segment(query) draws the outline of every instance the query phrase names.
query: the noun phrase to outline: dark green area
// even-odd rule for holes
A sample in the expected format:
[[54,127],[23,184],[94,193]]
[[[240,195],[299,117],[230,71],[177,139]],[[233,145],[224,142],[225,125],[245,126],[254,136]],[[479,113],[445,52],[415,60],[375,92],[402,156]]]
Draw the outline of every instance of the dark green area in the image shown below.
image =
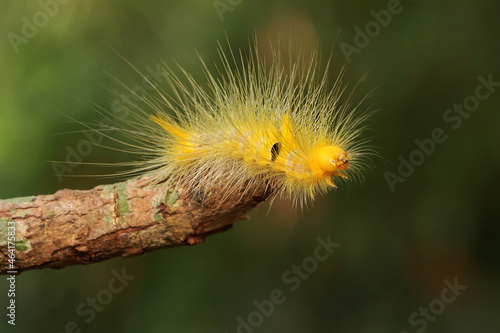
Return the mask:
[[[98,264],[27,272],[16,279],[16,328],[6,324],[7,280],[0,278],[0,332],[62,332],[71,320],[84,332],[236,332],[239,318],[259,320],[256,303],[267,307],[275,289],[284,291],[271,313],[254,332],[416,332],[424,327],[419,315],[412,325],[408,318],[430,304],[440,313],[426,325],[425,332],[500,332],[499,320],[500,185],[500,87],[480,88],[483,97],[475,110],[473,95],[483,79],[500,82],[499,1],[403,1],[388,22],[387,1],[244,1],[225,12],[221,21],[211,1],[73,1],[55,6],[56,0],[28,1],[4,1],[2,7],[0,61],[0,199],[53,193],[62,188],[86,189],[121,180],[117,178],[71,177],[77,175],[106,175],[128,169],[52,163],[47,161],[126,162],[139,157],[86,144],[88,140],[122,149],[118,143],[91,133],[74,132],[84,128],[70,119],[93,123],[107,120],[93,105],[109,110],[119,94],[129,94],[115,79],[132,88],[143,85],[143,81],[117,52],[143,73],[156,73],[156,63],[164,62],[174,68],[177,62],[198,80],[204,79],[196,51],[212,69],[217,56],[217,40],[228,38],[235,49],[246,48],[254,32],[262,39],[277,33],[293,35],[295,44],[306,50],[319,42],[321,57],[326,61],[332,48],[331,85],[341,67],[347,65],[344,80],[351,87],[369,73],[352,98],[357,101],[374,89],[364,106],[380,110],[372,117],[370,135],[382,158],[375,158],[362,185],[342,186],[339,190],[321,198],[302,212],[292,209],[287,201],[276,201],[269,212],[266,205],[251,214],[252,220],[236,224],[230,231],[210,237],[204,245],[151,252],[137,258],[112,260]],[[75,311],[89,297],[108,302],[110,280],[124,268],[133,278],[90,320],[91,306],[82,306],[83,316]],[[23,18],[43,20],[41,2],[54,13],[38,31],[24,44],[19,44],[17,54],[9,41],[8,33],[22,34]],[[398,172],[401,158],[409,161],[410,157],[419,163],[392,191],[384,175]],[[328,238],[342,245],[315,267],[312,258],[319,239]],[[468,288],[441,310],[439,301],[447,282],[456,279]],[[366,45],[353,53],[348,64],[341,48],[355,45],[355,40]],[[291,266],[305,264],[312,272],[296,280]],[[465,102],[476,111],[451,114],[447,110]],[[357,37],[355,27],[372,29],[370,38]],[[172,195],[165,199],[168,204],[176,202]],[[375,23],[375,15],[385,26]]]

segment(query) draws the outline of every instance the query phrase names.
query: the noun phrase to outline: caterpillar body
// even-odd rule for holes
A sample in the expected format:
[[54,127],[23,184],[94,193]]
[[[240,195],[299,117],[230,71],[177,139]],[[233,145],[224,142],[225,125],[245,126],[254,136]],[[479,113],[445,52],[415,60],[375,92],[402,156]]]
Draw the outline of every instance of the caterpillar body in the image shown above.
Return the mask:
[[[261,56],[255,42],[249,56],[244,56],[242,50],[236,56],[229,47],[230,52],[219,51],[221,65],[217,67],[217,74],[209,70],[205,62],[201,61],[207,80],[208,90],[204,88],[182,69],[182,79],[166,66],[164,73],[170,88],[169,93],[143,76],[155,89],[156,95],[139,96],[144,106],[134,105],[133,120],[127,120],[129,127],[125,131],[133,137],[134,143],[124,143],[143,158],[139,161],[127,164],[135,167],[126,174],[150,173],[154,183],[166,182],[206,196],[217,187],[229,196],[243,187],[250,189],[262,186],[268,187],[274,196],[283,195],[302,205],[314,199],[315,195],[336,187],[337,181],[361,177],[367,158],[372,152],[366,141],[360,138],[370,113],[366,111],[359,111],[361,103],[353,105],[342,84],[341,75],[330,89],[327,74],[321,74],[317,55],[306,61],[299,57],[285,66],[278,51],[273,51],[272,61],[268,65]],[[328,71],[328,64],[323,73]]]

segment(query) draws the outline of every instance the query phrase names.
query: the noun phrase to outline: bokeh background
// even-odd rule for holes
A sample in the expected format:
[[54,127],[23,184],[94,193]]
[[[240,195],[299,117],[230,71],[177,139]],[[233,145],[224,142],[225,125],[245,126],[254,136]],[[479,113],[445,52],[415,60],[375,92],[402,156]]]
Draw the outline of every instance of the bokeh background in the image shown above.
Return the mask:
[[[259,207],[246,222],[238,222],[231,231],[209,237],[203,245],[164,250],[129,259],[118,258],[97,264],[26,272],[17,278],[17,319],[15,328],[6,323],[7,281],[0,278],[0,332],[64,332],[67,323],[73,321],[82,332],[238,332],[238,316],[247,320],[257,308],[253,303],[269,299],[273,289],[281,289],[287,299],[253,328],[239,328],[244,332],[499,332],[500,290],[500,148],[500,86],[454,129],[442,119],[446,110],[474,95],[479,75],[500,83],[499,1],[489,1],[402,1],[388,24],[372,31],[373,37],[347,59],[340,46],[355,45],[356,32],[375,19],[373,15],[394,5],[396,1],[229,1],[105,1],[93,0],[68,2],[0,0],[0,198],[52,193],[62,188],[87,189],[114,179],[55,177],[50,160],[65,160],[68,146],[75,148],[84,137],[81,133],[60,134],[81,129],[66,116],[87,122],[100,118],[93,109],[94,103],[108,109],[116,97],[110,90],[124,91],[113,77],[132,88],[142,81],[118,53],[142,71],[160,61],[172,66],[177,62],[196,77],[203,78],[196,52],[209,62],[217,58],[217,41],[228,38],[234,48],[247,48],[249,38],[255,34],[261,38],[291,34],[297,47],[307,51],[318,44],[323,60],[333,53],[332,84],[337,70],[346,64],[345,81],[352,85],[368,72],[367,78],[354,95],[359,99],[375,88],[366,105],[379,110],[373,117],[370,135],[382,158],[376,158],[363,183],[345,187],[319,199],[307,211],[295,211],[286,200]],[[392,191],[386,179],[387,172],[398,173],[399,155],[406,159],[418,148],[413,140],[430,138],[434,128],[442,128],[447,139]],[[328,238],[341,245],[292,291],[281,275],[313,254],[319,238]],[[76,311],[80,303],[106,289],[114,270],[136,277],[87,323]],[[84,158],[85,162],[126,161],[129,156],[97,148]],[[440,303],[446,280],[468,286],[451,303]],[[40,26],[37,32],[24,28],[30,37],[13,43],[13,33],[22,38],[24,25],[35,20]],[[71,174],[93,174],[96,170],[80,165]],[[427,319],[418,312],[433,305]],[[44,15],[39,13],[49,10],[53,15]]]

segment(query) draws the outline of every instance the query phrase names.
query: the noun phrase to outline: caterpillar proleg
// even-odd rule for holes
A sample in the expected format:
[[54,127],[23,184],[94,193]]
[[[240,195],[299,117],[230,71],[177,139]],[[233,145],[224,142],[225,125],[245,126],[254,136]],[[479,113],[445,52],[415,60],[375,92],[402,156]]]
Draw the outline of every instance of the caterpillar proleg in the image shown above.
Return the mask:
[[321,69],[317,54],[308,59],[299,56],[288,63],[281,61],[281,53],[275,49],[270,64],[263,59],[255,41],[248,56],[242,51],[234,52],[229,45],[227,52],[219,44],[219,64],[216,71],[210,70],[205,61],[201,60],[206,79],[206,89],[181,68],[182,76],[165,66],[164,72],[170,92],[149,81],[155,91],[154,95],[140,96],[143,106],[134,105],[133,116],[128,119],[126,132],[133,138],[133,142],[125,143],[133,152],[141,155],[140,161],[126,164],[134,167],[127,174],[150,173],[155,184],[165,182],[186,188],[193,192],[208,195],[215,187],[224,189],[224,193],[232,194],[243,186],[249,189],[261,186],[267,186],[274,196],[280,195],[290,198],[294,204],[302,205],[313,200],[317,194],[337,187],[338,181],[362,177],[362,171],[372,150],[361,136],[370,113],[360,109],[361,103],[353,104],[342,81],[342,72],[330,88],[328,78],[329,63]]

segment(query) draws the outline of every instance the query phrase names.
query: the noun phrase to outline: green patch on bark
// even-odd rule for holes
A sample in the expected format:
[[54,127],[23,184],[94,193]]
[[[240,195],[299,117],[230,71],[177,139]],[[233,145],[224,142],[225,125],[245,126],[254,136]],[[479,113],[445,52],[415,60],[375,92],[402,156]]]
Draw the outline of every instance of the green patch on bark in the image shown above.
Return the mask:
[[[4,218],[0,218],[0,244],[7,244],[8,242],[9,232],[9,226],[15,228],[15,225],[9,225],[9,222],[11,222],[14,220],[3,217]],[[29,247],[28,242],[24,239],[19,239],[12,242],[15,244],[16,250],[23,251],[27,250]],[[10,231],[12,232],[13,230],[12,228]]]
[[175,190],[169,189],[164,199],[164,203],[169,206],[171,206],[175,204],[178,198],[178,194],[174,191]]
[[172,189],[168,189],[165,196],[155,198],[154,202],[153,203],[154,207],[158,207],[162,204],[164,204],[168,206],[171,206],[175,204],[178,198],[178,194]]
[[178,194],[172,189],[168,189],[165,195],[156,197],[153,202],[153,207],[155,207],[155,212],[153,217],[155,222],[160,222],[164,221],[163,215],[161,213],[158,208],[162,205],[171,206],[175,204],[178,198]]
[[117,204],[118,208],[118,213],[123,223],[124,221],[124,215],[131,212],[130,207],[128,203],[128,197],[126,193],[125,192],[126,187],[126,183],[119,183],[114,186],[116,186],[116,190],[118,194],[118,200]]
[[16,250],[20,251],[24,251],[28,249],[29,248],[28,243],[26,240],[21,239],[14,242],[15,244]]
[[156,211],[154,215],[154,222],[161,222],[165,219],[163,219],[163,215],[158,211]]
[[28,211],[17,211],[11,216],[14,217],[21,217],[21,218],[25,217],[28,213]]
[[115,186],[113,185],[104,185],[102,186],[105,193],[105,194],[109,195],[113,194],[115,190]]
[[7,242],[8,228],[8,221],[12,221],[7,218],[3,217],[4,218],[0,218],[0,244],[6,243]]
[[110,212],[107,212],[104,218],[104,220],[107,224],[111,224],[113,220],[113,219]]

